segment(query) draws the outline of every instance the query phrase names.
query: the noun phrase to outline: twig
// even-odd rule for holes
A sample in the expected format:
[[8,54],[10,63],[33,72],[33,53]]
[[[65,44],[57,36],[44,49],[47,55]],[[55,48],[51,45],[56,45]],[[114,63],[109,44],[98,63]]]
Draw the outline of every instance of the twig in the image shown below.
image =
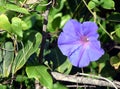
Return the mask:
[[18,46],[17,39],[14,35],[13,37],[10,33],[11,37],[11,38],[13,41],[14,50],[15,56],[17,56],[18,50]]
[[47,5],[52,4],[52,1],[51,1],[46,4],[38,4],[41,6],[49,6]]
[[12,74],[12,77],[10,83],[10,89],[14,88],[13,87],[13,84],[14,74]]
[[[112,88],[116,88],[116,89],[120,88],[120,82],[118,82],[116,83],[116,81],[115,82],[114,81],[113,82],[111,81],[112,83],[114,83],[115,86],[112,85],[111,83],[105,80],[103,80],[103,76],[102,79],[95,79],[96,78],[84,77],[84,76],[76,76],[76,75],[65,75],[65,74],[61,74],[62,73],[52,72],[51,74],[52,74],[52,75],[56,80],[60,80],[60,81],[67,81],[67,82],[80,83],[80,84],[90,84],[90,85],[95,85],[96,86],[112,87]],[[110,80],[109,80],[110,81]],[[116,87],[115,87],[116,86]],[[116,88],[117,87],[117,88]]]
[[35,80],[35,89],[42,89],[42,86],[41,88],[40,84],[38,80]]
[[[86,0],[82,0],[89,11],[93,16],[94,18],[94,22],[96,22],[97,15],[96,14],[96,13],[91,10],[85,1]],[[113,40],[113,39],[112,35],[108,33],[104,27],[103,27],[99,21],[98,22],[99,25],[107,35]]]
[[105,28],[103,27],[99,21],[98,22],[99,25],[107,35],[113,40],[114,39],[111,34],[107,32]]
[[75,85],[66,85],[66,87],[79,87],[84,88],[82,87],[87,87],[92,88],[90,87],[95,88],[96,86],[84,85],[79,85],[81,86]]
[[[48,19],[49,11],[51,7],[52,3],[51,2],[51,0],[48,0],[49,5],[48,3],[47,5],[46,8],[46,10],[43,14],[44,21],[43,22],[42,35],[42,41],[40,49],[39,58],[39,63],[42,63],[43,61],[43,55],[46,41],[47,35],[46,31],[47,29]],[[39,84],[35,84],[35,89],[37,89],[41,87],[42,86],[38,83]],[[36,81],[37,83],[37,80]],[[50,3],[49,3],[49,2],[50,2]]]
[[79,73],[80,75],[84,76],[91,77],[104,80],[110,83],[114,86],[115,89],[118,89],[114,83],[106,78],[105,78],[101,76],[91,75],[91,74]]
[[[48,5],[47,3],[46,10],[43,14],[44,21],[43,22],[42,35],[42,41],[40,49],[39,58],[38,56],[39,60],[39,63],[42,63],[43,61],[43,55],[46,41],[47,35],[46,31],[47,29],[48,19],[49,11],[51,7],[52,3],[51,4],[51,0],[48,0],[48,4],[49,3]],[[36,84],[35,82],[35,89],[37,89],[41,87],[42,86],[38,83]],[[36,82],[38,82],[37,79]]]
[[96,15],[96,14],[97,13],[93,12],[92,11],[88,6],[85,0],[82,0],[89,11],[93,16],[94,18],[94,22],[96,22],[96,17],[97,19]]
[[114,48],[119,49],[120,49],[120,46],[116,46],[118,45],[114,46]]
[[[43,61],[42,62],[43,58],[43,54],[46,41],[47,35],[46,30],[47,30],[48,16],[50,8],[52,4],[53,3],[49,4],[48,4],[46,8],[46,10],[43,15],[44,19],[42,33],[42,37],[43,35],[42,40],[41,47],[40,48],[39,61],[41,64]],[[50,2],[50,0],[47,1]]]

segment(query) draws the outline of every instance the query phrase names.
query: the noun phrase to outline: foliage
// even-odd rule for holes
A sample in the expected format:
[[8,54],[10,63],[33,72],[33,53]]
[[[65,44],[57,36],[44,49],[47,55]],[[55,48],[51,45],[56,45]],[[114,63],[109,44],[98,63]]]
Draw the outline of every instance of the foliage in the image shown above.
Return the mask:
[[[57,40],[60,33],[64,25],[68,20],[72,18],[77,20],[81,22],[88,21],[92,21],[96,22],[99,28],[98,32],[100,37],[99,38],[102,47],[105,51],[105,54],[97,61],[92,63],[87,67],[83,68],[84,72],[92,74],[100,75],[110,79],[115,80],[113,79],[120,81],[118,77],[120,73],[120,30],[120,4],[119,0],[47,0],[0,0],[0,78],[0,89],[14,89],[18,88],[31,89],[35,89],[35,81],[38,80],[41,85],[46,87],[49,89],[67,89],[65,83],[58,82],[53,79],[50,73],[51,71],[55,71],[66,74],[74,74],[82,70],[71,65],[71,64],[67,57],[62,54],[57,45]],[[45,40],[44,49],[41,48],[44,37],[43,31],[44,19],[44,12],[46,11],[47,5],[51,5],[48,16],[48,21],[47,28],[46,32],[47,36]],[[40,54],[41,50],[43,51],[43,59],[40,59]],[[57,1],[51,3],[47,1]]]

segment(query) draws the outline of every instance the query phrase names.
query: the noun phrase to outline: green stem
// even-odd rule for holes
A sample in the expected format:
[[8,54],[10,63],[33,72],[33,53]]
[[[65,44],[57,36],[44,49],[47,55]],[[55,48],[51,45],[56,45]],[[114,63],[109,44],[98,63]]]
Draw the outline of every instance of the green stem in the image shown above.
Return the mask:
[[[82,0],[89,11],[93,16],[94,18],[94,22],[96,22],[96,17],[97,19],[96,13],[91,10],[85,1],[86,0]],[[105,28],[103,27],[99,21],[98,22],[99,25],[107,35],[113,40],[114,39],[111,34],[107,32]]]
[[94,22],[96,22],[96,14],[97,13],[93,12],[92,11],[89,7],[85,1],[86,0],[82,0],[89,11],[93,16],[94,18]]
[[113,40],[114,39],[111,34],[107,32],[105,28],[103,27],[99,21],[98,22],[99,25],[107,35]]

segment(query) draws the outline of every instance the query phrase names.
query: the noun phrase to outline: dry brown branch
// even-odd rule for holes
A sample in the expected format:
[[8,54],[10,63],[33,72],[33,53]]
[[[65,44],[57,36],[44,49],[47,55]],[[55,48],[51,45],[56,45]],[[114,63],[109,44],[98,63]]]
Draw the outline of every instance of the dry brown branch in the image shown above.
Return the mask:
[[[42,63],[43,61],[43,57],[44,49],[46,41],[47,35],[46,31],[47,29],[48,19],[49,11],[52,5],[52,1],[50,0],[48,0],[48,4],[46,4],[46,9],[44,13],[43,14],[44,21],[43,22],[42,35],[42,41],[40,49],[39,58],[39,63]],[[41,89],[45,89],[40,87],[42,86],[39,84],[35,84],[35,89]],[[37,80],[36,81],[37,83]]]
[[[55,78],[56,80],[60,80],[60,81],[67,81],[67,82],[80,83],[80,84],[89,84],[89,85],[95,85],[95,86],[105,86],[105,87],[111,87],[117,89],[120,88],[120,82],[116,82],[116,81],[111,81],[112,83],[114,83],[114,84],[116,87],[113,86],[110,82],[107,81],[102,79],[96,79],[96,78],[92,78],[92,77],[76,76],[76,75],[65,75],[65,74],[62,74],[57,72],[52,72],[51,74],[52,74],[53,78]],[[110,81],[110,80],[109,81]],[[117,87],[117,88],[116,88]]]
[[43,14],[44,21],[43,22],[42,37],[42,41],[40,49],[39,60],[40,63],[42,63],[43,55],[45,45],[47,36],[46,30],[47,30],[48,19],[49,11],[52,5],[52,2],[50,1],[52,0],[48,0],[48,2],[50,2],[46,7],[46,9],[44,13]]

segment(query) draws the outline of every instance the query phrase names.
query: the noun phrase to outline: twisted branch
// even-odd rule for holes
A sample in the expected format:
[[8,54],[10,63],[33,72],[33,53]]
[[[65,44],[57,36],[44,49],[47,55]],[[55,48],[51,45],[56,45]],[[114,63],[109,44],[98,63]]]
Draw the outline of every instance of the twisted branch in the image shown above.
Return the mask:
[[[99,75],[97,79],[95,75],[95,78],[93,77],[77,76],[75,75],[67,75],[55,72],[50,73],[52,74],[53,78],[57,79],[56,80],[69,82],[76,83],[84,84],[89,85],[87,84],[92,85],[98,86],[111,87],[116,89],[120,88],[120,82],[114,81],[113,81],[109,82],[105,80],[109,80],[108,79],[101,77],[103,78],[100,77],[99,79]],[[111,85],[111,82],[113,83]],[[113,85],[114,83],[114,87]]]
[[46,41],[47,35],[46,31],[47,29],[48,19],[49,11],[52,5],[52,2],[49,0],[48,0],[49,4],[47,5],[46,10],[43,14],[44,19],[43,23],[42,36],[42,41],[40,49],[39,60],[40,63],[42,63],[43,58],[43,54]]

